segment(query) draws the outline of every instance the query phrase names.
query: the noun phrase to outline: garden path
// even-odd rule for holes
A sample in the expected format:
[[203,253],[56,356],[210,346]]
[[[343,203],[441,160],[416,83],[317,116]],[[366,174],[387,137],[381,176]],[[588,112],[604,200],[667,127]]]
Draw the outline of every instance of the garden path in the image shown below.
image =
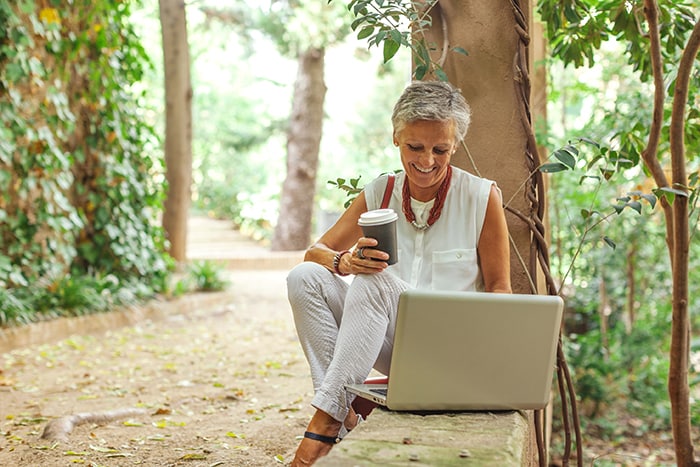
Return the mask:
[[[122,310],[104,316],[75,319],[55,332],[45,332],[43,342],[28,342],[0,354],[0,465],[27,466],[54,466],[79,464],[106,466],[260,466],[288,464],[311,413],[309,402],[312,390],[307,365],[296,337],[287,299],[285,278],[288,269],[301,259],[301,252],[274,253],[234,231],[227,222],[195,217],[190,224],[190,258],[224,261],[230,285],[225,292],[194,295],[170,302],[158,303],[154,311]],[[62,428],[63,440],[41,438],[47,426],[57,427],[55,420],[76,422],[69,430]],[[77,414],[93,414],[84,418],[68,418]]]

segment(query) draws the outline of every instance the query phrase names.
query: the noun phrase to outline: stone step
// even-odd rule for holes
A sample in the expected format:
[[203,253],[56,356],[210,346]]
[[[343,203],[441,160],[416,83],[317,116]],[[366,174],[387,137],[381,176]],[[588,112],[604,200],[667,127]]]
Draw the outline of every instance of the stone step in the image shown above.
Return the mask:
[[227,269],[238,270],[261,269],[290,269],[303,260],[304,251],[274,252],[267,246],[246,236],[236,229],[231,221],[215,219],[204,216],[191,216],[188,221],[187,257],[190,262],[206,260],[223,265]]

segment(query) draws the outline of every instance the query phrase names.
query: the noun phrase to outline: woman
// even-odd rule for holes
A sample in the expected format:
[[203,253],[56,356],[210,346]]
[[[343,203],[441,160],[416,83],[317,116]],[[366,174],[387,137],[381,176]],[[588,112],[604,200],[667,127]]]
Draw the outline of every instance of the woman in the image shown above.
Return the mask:
[[[310,465],[329,452],[333,444],[359,422],[350,405],[354,398],[343,389],[346,384],[363,382],[373,368],[388,376],[399,294],[410,287],[444,290],[478,290],[511,293],[508,234],[500,193],[494,182],[474,176],[450,165],[450,160],[467,131],[470,121],[470,110],[460,91],[443,82],[413,82],[406,88],[394,107],[392,118],[394,143],[399,149],[404,172],[397,174],[388,207],[400,213],[397,227],[399,262],[388,267],[388,254],[375,248],[376,240],[364,237],[357,223],[361,213],[379,208],[387,185],[387,176],[380,177],[369,183],[340,218],[305,254],[305,262],[294,268],[288,278],[288,292],[300,341],[310,366],[315,393],[312,404],[316,409],[291,466]],[[350,284],[338,276],[356,275]]]

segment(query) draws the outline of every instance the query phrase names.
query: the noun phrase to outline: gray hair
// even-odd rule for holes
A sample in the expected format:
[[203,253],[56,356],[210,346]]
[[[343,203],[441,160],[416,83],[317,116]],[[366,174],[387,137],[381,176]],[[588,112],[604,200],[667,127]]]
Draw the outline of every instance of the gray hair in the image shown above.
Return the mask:
[[418,120],[439,121],[453,121],[455,125],[455,134],[456,142],[461,141],[465,136],[471,120],[471,110],[459,89],[446,82],[438,81],[413,81],[404,90],[394,107],[392,117],[392,124],[396,133],[400,132],[407,124]]

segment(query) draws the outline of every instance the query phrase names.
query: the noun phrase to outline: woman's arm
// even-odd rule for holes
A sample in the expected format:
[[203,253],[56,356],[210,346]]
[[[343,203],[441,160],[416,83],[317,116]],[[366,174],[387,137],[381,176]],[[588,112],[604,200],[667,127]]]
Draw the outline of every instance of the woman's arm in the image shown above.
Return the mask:
[[[322,265],[331,271],[335,273],[334,260],[337,253],[348,250],[354,246],[361,247],[372,247],[377,245],[376,239],[362,237],[362,230],[357,223],[361,214],[367,211],[367,206],[364,192],[361,192],[333,226],[322,235],[320,239],[306,250],[304,261],[311,261]],[[352,254],[344,254],[340,259],[338,270],[343,274],[351,274],[380,272],[388,266],[385,261],[376,261],[368,258],[363,260]],[[384,252],[380,254],[387,256]]]
[[512,293],[510,277],[510,255],[508,230],[500,192],[494,183],[491,188],[483,227],[477,248],[484,282],[485,291],[490,292]]

